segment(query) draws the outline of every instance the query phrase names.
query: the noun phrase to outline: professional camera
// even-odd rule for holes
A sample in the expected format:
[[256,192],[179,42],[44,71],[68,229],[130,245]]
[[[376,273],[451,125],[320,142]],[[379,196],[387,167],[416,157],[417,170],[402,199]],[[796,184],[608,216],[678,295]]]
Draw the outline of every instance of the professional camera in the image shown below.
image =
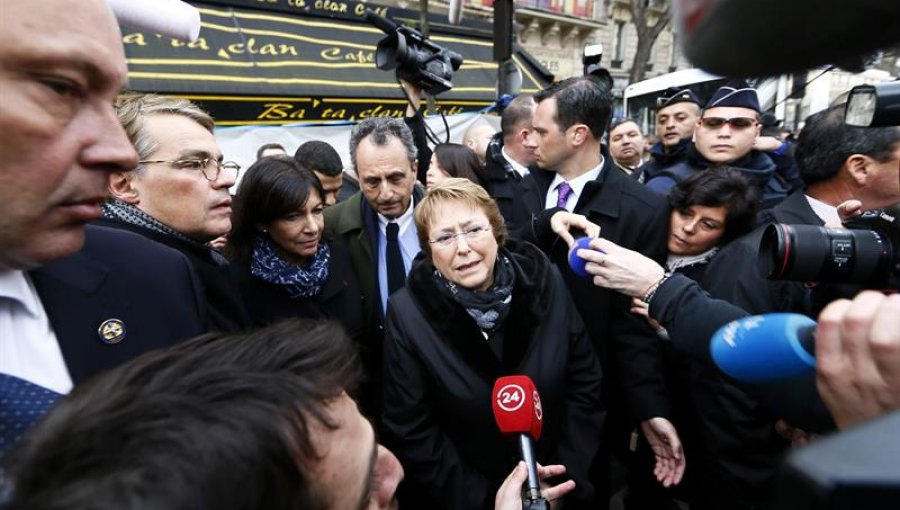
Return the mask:
[[462,55],[437,45],[430,41],[417,30],[398,24],[367,9],[365,15],[366,19],[388,35],[378,43],[376,53],[376,68],[383,70],[397,69],[398,77],[420,88],[428,94],[435,95],[450,90],[453,86],[451,81],[452,73],[459,69],[463,61]]
[[867,212],[845,221],[844,225],[848,230],[806,225],[771,224],[764,230],[759,255],[761,268],[770,279],[788,280],[812,282],[851,283],[877,289],[900,288],[900,204],[888,208]]

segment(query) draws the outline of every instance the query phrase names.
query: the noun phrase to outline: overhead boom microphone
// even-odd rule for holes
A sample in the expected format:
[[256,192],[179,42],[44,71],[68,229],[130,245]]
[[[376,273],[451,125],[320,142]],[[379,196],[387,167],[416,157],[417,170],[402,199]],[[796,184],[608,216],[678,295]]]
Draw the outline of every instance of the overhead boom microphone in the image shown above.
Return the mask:
[[543,412],[539,395],[533,382],[528,376],[523,375],[503,376],[496,380],[493,390],[493,400],[492,405],[495,419],[502,434],[516,436],[519,443],[521,458],[525,462],[528,473],[528,487],[523,500],[523,509],[528,510],[549,509],[549,502],[541,496],[539,480],[533,442],[540,438],[543,424]]

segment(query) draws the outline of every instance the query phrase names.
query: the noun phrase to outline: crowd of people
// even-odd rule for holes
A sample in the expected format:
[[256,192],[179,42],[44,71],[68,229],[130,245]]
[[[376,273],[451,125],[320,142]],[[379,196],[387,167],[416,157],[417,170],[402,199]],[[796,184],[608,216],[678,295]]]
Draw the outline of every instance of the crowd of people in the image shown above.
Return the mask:
[[[535,94],[515,97],[501,113],[500,132],[479,121],[457,142],[428,146],[417,87],[404,83],[410,102],[405,118],[368,118],[351,129],[348,170],[336,149],[323,141],[306,142],[291,155],[281,144],[264,144],[247,170],[226,159],[216,140],[214,119],[189,100],[144,93],[120,93],[126,81],[125,60],[115,19],[102,0],[87,0],[71,11],[62,0],[9,1],[0,20],[0,399],[0,507],[13,509],[94,508],[296,508],[349,510],[363,508],[521,509],[526,472],[514,441],[501,434],[492,417],[493,384],[502,375],[527,374],[539,390],[544,431],[535,448],[544,497],[569,509],[603,509],[624,486],[626,509],[763,509],[772,502],[774,479],[793,438],[833,432],[900,408],[900,297],[842,286],[769,280],[756,268],[762,227],[770,221],[839,227],[848,213],[900,203],[900,127],[858,128],[843,123],[844,104],[811,115],[796,143],[761,133],[765,117],[754,89],[739,81],[722,87],[704,102],[690,89],[666,90],[656,104],[656,143],[647,147],[638,122],[611,118],[614,97],[590,75],[564,79]],[[716,368],[707,349],[712,332],[735,318],[767,312],[795,312],[819,318],[818,372],[766,386],[734,380]],[[591,248],[578,250],[590,279],[568,265],[576,238],[588,236]]]

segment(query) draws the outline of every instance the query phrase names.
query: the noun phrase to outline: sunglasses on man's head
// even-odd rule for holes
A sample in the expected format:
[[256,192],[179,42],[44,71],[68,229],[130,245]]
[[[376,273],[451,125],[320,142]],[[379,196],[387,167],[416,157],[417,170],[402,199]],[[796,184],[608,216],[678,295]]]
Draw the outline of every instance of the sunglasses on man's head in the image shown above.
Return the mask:
[[748,117],[736,117],[732,118],[712,117],[704,117],[699,120],[702,126],[709,129],[718,129],[727,124],[733,129],[740,130],[747,129],[756,125],[757,123],[756,119]]

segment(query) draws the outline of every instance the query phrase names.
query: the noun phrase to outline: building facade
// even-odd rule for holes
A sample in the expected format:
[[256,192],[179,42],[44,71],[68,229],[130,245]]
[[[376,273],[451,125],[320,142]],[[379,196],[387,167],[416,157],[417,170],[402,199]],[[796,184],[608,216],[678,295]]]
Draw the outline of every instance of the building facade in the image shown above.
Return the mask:
[[[585,46],[599,44],[603,46],[602,65],[609,70],[614,80],[614,94],[620,96],[628,82],[628,78],[637,48],[637,32],[631,11],[631,0],[515,0],[515,41],[534,57],[558,79],[582,74],[582,57]],[[644,79],[691,67],[680,51],[676,32],[671,21],[661,33],[653,46]],[[493,13],[493,0],[464,0],[464,16],[491,20]],[[665,0],[644,0],[648,19],[652,24],[665,5]],[[421,2],[417,0],[380,0],[387,4],[395,3],[401,7],[413,9]],[[447,2],[427,2],[430,12],[447,12]]]

